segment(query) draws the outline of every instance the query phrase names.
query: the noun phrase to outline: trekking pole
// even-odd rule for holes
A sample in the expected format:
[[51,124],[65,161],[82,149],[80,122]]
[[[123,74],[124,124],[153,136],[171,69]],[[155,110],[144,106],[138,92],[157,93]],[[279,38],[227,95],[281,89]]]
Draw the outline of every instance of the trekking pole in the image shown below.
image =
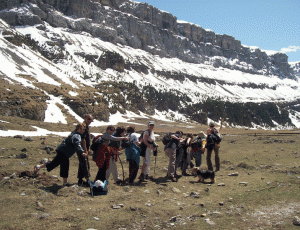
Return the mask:
[[122,167],[123,177],[123,181],[124,183],[125,177],[124,170],[122,162],[120,157],[119,156],[120,163]]
[[90,181],[89,176],[90,178],[90,168],[89,164],[88,159],[89,158],[85,157],[86,166],[88,171],[87,170],[88,179],[87,183],[88,182]]

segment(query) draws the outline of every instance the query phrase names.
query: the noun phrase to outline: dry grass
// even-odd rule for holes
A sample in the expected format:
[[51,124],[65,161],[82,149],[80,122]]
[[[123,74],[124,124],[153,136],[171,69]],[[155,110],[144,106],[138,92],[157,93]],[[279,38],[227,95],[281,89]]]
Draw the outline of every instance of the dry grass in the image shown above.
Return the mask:
[[[118,186],[114,184],[111,175],[108,195],[91,198],[89,190],[82,187],[76,188],[61,188],[62,179],[51,178],[53,174],[59,176],[59,168],[49,172],[41,170],[41,177],[36,179],[27,176],[1,181],[0,188],[0,200],[1,206],[0,229],[117,229],[121,228],[132,229],[160,229],[164,228],[201,229],[297,229],[292,224],[292,217],[299,214],[299,193],[300,153],[295,153],[299,147],[299,133],[295,131],[283,132],[243,130],[226,128],[220,151],[221,170],[215,174],[217,182],[213,184],[194,183],[197,179],[191,176],[181,177],[176,184],[165,180],[166,170],[168,159],[163,151],[163,146],[160,141],[159,154],[156,160],[156,167],[155,178],[139,186]],[[0,180],[6,176],[16,173],[33,170],[33,166],[43,158],[53,158],[55,153],[47,154],[40,142],[45,141],[39,137],[33,137],[33,142],[28,142],[23,139],[6,138],[2,137],[0,141],[0,146],[6,150],[0,150]],[[162,134],[167,131],[182,130],[186,133],[190,132],[195,133],[206,130],[206,126],[200,126],[185,128],[183,124],[156,122],[155,132]],[[60,131],[73,130],[72,125],[61,125],[41,123],[24,119],[0,117],[0,120],[26,122],[31,125],[46,127]],[[70,161],[70,175],[69,182],[76,184],[78,162],[75,156]],[[55,147],[60,144],[63,138],[54,136],[46,138],[46,144]],[[125,178],[128,178],[128,164],[125,160],[125,155],[120,155],[125,171]],[[28,157],[24,159],[17,158],[23,148],[26,148]],[[91,161],[91,174],[93,179],[97,172],[96,165]],[[112,209],[112,205],[124,204],[122,209]],[[104,128],[92,128],[92,132],[104,132]],[[137,131],[145,130],[146,126],[136,125]],[[151,173],[153,177],[155,157],[151,163]],[[123,177],[120,163],[118,162],[118,171],[121,178]],[[199,199],[189,195],[191,192],[199,193]],[[276,215],[276,207],[281,207],[281,216]],[[234,172],[238,172],[239,176],[233,177],[227,175]],[[134,122],[146,124],[146,120],[141,119]],[[215,224],[211,225],[204,220],[208,218]],[[177,219],[174,223],[169,220],[176,215]],[[180,189],[179,194],[173,191],[173,187]],[[201,167],[206,168],[204,156]],[[131,211],[129,207],[136,207],[137,211]],[[37,206],[38,201],[42,203],[42,208]],[[19,129],[19,124],[14,124],[15,129]],[[247,181],[247,186],[239,183]],[[226,186],[217,186],[222,182]],[[199,216],[206,213],[206,217]],[[22,166],[21,162],[27,163]],[[223,205],[218,204],[223,201]]]

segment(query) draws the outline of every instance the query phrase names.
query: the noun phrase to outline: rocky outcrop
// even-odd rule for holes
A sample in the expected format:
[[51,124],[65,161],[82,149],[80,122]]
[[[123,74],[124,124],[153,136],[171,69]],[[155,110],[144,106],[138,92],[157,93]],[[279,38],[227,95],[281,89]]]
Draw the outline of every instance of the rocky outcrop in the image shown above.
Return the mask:
[[274,74],[284,78],[294,78],[293,72],[287,61],[288,58],[286,54],[278,53],[270,56],[258,49],[252,49],[242,46],[240,41],[228,35],[219,35],[211,31],[190,23],[178,21],[176,17],[169,13],[158,9],[145,3],[134,2],[127,0],[58,0],[54,1],[50,0],[4,0],[0,2],[0,17],[12,26],[41,24],[46,22],[55,27],[62,27],[71,29],[75,31],[85,31],[104,40],[117,44],[127,45],[137,49],[143,49],[155,55],[159,55],[165,57],[176,57],[186,62],[201,63],[207,61],[209,57],[223,57],[226,59],[236,59],[240,62],[244,62],[253,67],[247,70],[237,66],[233,66],[216,59],[215,67],[222,66],[226,68],[231,68],[238,69],[242,71],[251,71],[258,74]]

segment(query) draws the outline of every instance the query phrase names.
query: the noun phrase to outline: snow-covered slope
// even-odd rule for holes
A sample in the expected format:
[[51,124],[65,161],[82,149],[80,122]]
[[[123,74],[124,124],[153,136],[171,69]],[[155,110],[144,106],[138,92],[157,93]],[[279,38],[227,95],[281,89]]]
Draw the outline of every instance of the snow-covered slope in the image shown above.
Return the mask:
[[[294,125],[298,126],[300,115],[297,110],[298,100],[300,101],[300,92],[299,73],[292,78],[285,78],[274,75],[267,74],[263,71],[258,71],[251,65],[237,59],[226,58],[222,56],[207,57],[202,64],[186,62],[177,58],[168,58],[155,55],[143,50],[120,44],[115,44],[105,41],[86,32],[81,32],[59,27],[54,27],[45,22],[41,25],[23,26],[11,28],[0,18],[0,73],[3,79],[11,84],[19,84],[23,86],[41,91],[50,98],[47,101],[48,109],[46,113],[45,121],[53,121],[54,111],[56,115],[61,109],[60,105],[66,109],[79,121],[80,117],[64,102],[64,96],[54,95],[45,88],[39,88],[37,82],[59,87],[67,85],[74,90],[68,92],[75,99],[79,91],[87,87],[96,87],[99,83],[108,82],[125,82],[132,83],[142,90],[146,86],[151,86],[160,92],[172,92],[176,94],[185,95],[189,100],[181,102],[181,109],[210,99],[225,101],[232,103],[244,103],[251,102],[259,104],[265,102],[279,103],[284,104],[279,110],[283,108],[289,112],[291,120]],[[121,71],[117,68],[103,68],[99,63],[101,56],[108,51],[117,54],[125,61],[125,68]],[[109,101],[108,96],[101,94],[108,100],[109,108],[114,106],[115,101]],[[11,40],[17,37],[27,41],[19,43]],[[139,71],[131,66],[145,67],[146,71]],[[274,121],[275,126],[287,127],[292,124],[279,124]],[[216,60],[224,64],[216,67]],[[127,94],[120,95],[127,100]],[[59,116],[62,123],[67,121]],[[77,19],[67,18],[69,19],[75,23]],[[130,63],[130,67],[126,67],[126,63]],[[155,113],[161,113],[155,109]],[[168,107],[164,110],[169,112]]]

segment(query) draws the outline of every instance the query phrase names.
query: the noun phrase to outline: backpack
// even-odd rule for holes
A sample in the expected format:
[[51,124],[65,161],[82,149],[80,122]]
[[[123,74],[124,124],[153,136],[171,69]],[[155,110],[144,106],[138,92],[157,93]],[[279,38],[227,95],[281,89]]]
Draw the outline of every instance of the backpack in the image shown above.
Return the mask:
[[223,137],[222,136],[216,129],[213,129],[211,136],[211,138],[215,144],[216,143],[219,144],[222,140]]
[[124,149],[129,148],[131,143],[132,143],[130,140],[131,132],[128,137],[130,139],[125,140],[127,139],[122,140],[121,144],[121,148]]
[[202,143],[203,145],[202,140],[202,139],[203,138],[199,137],[196,139],[197,140],[191,143],[191,149],[192,147],[193,151],[198,151],[196,150],[202,149]]
[[106,140],[102,139],[102,135],[97,135],[99,136],[94,137],[92,141],[92,144],[90,148],[93,152],[92,159],[95,160],[97,156],[97,151],[105,141]]
[[171,132],[167,133],[163,136],[162,141],[163,144],[166,145],[170,143],[172,139],[171,137],[171,133],[169,133]]
[[[146,154],[147,145],[141,140],[143,140],[143,136],[145,131],[144,132],[142,132],[138,140],[140,141],[138,142],[141,142],[139,146],[141,148],[140,155],[141,157],[145,157],[145,152]],[[150,135],[150,133],[148,129],[146,131],[148,131],[149,133]]]

